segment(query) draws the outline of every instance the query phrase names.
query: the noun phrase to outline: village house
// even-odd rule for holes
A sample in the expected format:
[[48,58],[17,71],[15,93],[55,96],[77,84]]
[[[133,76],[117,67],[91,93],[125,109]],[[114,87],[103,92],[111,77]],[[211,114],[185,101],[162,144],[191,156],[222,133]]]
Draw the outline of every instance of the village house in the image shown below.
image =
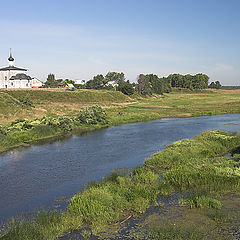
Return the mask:
[[0,88],[26,88],[35,88],[40,87],[44,84],[41,81],[36,78],[33,78],[28,75],[27,74],[27,69],[25,69],[17,67],[14,66],[14,58],[12,57],[11,48],[10,50],[10,55],[8,59],[9,63],[9,65],[8,67],[0,68]]

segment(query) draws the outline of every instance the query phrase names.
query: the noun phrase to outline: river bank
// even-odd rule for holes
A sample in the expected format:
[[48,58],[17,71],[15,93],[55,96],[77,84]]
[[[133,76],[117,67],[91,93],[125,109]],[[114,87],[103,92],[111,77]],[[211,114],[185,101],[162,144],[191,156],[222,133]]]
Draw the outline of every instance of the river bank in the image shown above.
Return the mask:
[[[171,93],[163,95],[144,98],[137,96],[131,99],[118,92],[107,91],[101,92],[102,91],[64,92],[50,92],[47,94],[43,91],[35,91],[29,95],[29,100],[34,106],[23,106],[21,115],[21,119],[31,119],[35,116],[41,116],[49,118],[57,118],[63,114],[70,118],[75,115],[86,106],[87,102],[90,106],[97,103],[105,109],[108,117],[108,124],[92,124],[90,125],[82,124],[73,125],[71,130],[66,131],[68,135],[73,130],[86,132],[112,126],[115,126],[128,123],[149,121],[162,118],[190,117],[205,116],[220,114],[239,113],[240,95],[240,91],[236,90],[222,90],[216,91],[212,90],[196,91],[178,91],[176,90]],[[21,129],[21,132],[15,133],[8,139],[0,132],[0,151],[5,152],[16,147],[21,147],[44,140],[57,138],[67,134],[65,129],[55,128],[48,127],[48,129],[42,129],[35,131],[31,129]],[[30,94],[25,91],[11,91],[11,100],[16,105],[22,97],[23,94]],[[4,126],[11,124],[10,120],[15,118],[14,123],[20,115],[11,114],[10,112],[5,112],[8,122],[5,119],[0,127],[4,130]],[[38,108],[42,110],[36,115],[35,113]],[[63,109],[62,105],[62,101],[65,101]],[[41,118],[35,118],[36,121]]]
[[[65,232],[73,231],[74,229],[83,228],[82,234],[86,237],[92,233],[97,235],[107,228],[109,232],[109,224],[113,227],[114,232],[121,227],[121,223],[130,216],[133,217],[143,215],[151,204],[158,208],[162,207],[161,199],[159,202],[159,197],[165,198],[175,193],[179,193],[176,204],[187,209],[209,209],[216,212],[216,218],[222,217],[222,207],[221,198],[222,194],[230,193],[235,194],[239,191],[239,182],[238,155],[233,155],[233,158],[220,157],[221,154],[232,150],[240,144],[240,137],[219,131],[205,132],[200,136],[196,137],[192,140],[185,140],[174,143],[169,146],[164,150],[154,155],[145,162],[143,166],[137,168],[129,175],[114,174],[103,181],[91,185],[80,194],[73,197],[66,211],[61,213],[55,212],[43,212],[39,213],[37,218],[30,221],[22,220],[11,223],[8,232],[0,238],[3,239],[55,239],[60,236]],[[169,234],[169,230],[158,228],[152,228],[146,231],[147,234],[151,232],[151,236],[158,236],[160,234]],[[192,239],[200,239],[201,233],[192,231],[190,236],[196,236]],[[180,234],[187,234],[188,230],[179,229],[179,225],[176,231]],[[91,232],[88,231],[86,227],[91,227]]]

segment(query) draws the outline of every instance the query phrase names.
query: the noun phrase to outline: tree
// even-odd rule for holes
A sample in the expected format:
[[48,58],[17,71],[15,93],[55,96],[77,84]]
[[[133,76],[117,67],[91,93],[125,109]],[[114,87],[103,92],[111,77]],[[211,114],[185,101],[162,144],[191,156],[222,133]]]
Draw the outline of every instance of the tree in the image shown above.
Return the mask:
[[215,84],[215,88],[217,89],[221,89],[222,87],[222,86],[219,81],[216,81]]
[[93,79],[90,80],[86,82],[86,88],[89,89],[100,89],[104,88],[105,84],[106,84],[104,76],[101,74],[99,74],[95,76],[94,75]]
[[51,73],[49,75],[48,73],[47,82],[54,82],[55,80],[55,75]]
[[137,83],[138,82],[136,85],[136,91],[143,95],[151,95],[152,93],[152,89],[151,89],[152,87],[147,76],[146,78],[146,75],[142,74],[141,73],[138,77]]
[[75,82],[74,81],[69,79],[66,79],[62,82],[69,84],[73,84],[74,86]]
[[211,82],[209,86],[209,88],[215,89],[216,87],[214,82]]
[[108,72],[105,77],[106,82],[110,82],[112,81],[118,84],[121,82],[125,82],[125,76],[123,72],[120,73],[116,72]]
[[55,75],[51,73],[49,74],[48,75],[47,80],[44,85],[46,86],[44,87],[53,87],[51,88],[57,87],[57,82],[55,78]]
[[182,88],[197,89],[204,89],[208,87],[208,83],[209,77],[205,74],[200,73],[195,75],[186,74],[188,75],[172,74],[167,77],[167,78],[170,83],[172,87]]
[[117,89],[117,90],[122,92],[124,94],[128,95],[132,95],[134,93],[134,89],[132,84],[128,81],[124,82],[126,81],[121,81],[118,86]]
[[210,83],[209,88],[217,89],[221,89],[222,87],[222,86],[219,81],[214,82],[216,83],[212,82]]

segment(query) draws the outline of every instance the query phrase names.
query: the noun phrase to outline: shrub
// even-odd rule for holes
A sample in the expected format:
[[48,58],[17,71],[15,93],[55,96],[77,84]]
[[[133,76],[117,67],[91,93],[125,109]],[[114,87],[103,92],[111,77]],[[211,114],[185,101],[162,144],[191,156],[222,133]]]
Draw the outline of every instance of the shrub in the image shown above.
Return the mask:
[[73,120],[69,117],[66,116],[62,116],[58,118],[59,122],[59,125],[62,130],[67,131],[71,131],[73,127]]
[[76,118],[81,123],[87,124],[91,125],[99,123],[104,124],[105,124],[109,121],[107,121],[107,116],[105,110],[100,107],[102,106],[96,105],[91,107],[86,107],[84,110],[80,111]]

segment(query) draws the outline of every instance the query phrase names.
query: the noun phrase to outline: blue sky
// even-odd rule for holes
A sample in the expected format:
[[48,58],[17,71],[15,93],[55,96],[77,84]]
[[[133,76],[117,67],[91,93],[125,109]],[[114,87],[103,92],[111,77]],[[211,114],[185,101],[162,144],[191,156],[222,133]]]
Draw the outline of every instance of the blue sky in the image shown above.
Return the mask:
[[1,31],[0,52],[0,66],[6,66],[10,47],[12,48],[16,66],[28,68],[31,76],[35,76],[42,80],[46,79],[48,73],[54,73],[57,78],[83,79],[88,80],[98,73],[105,74],[109,71],[115,71],[124,72],[130,81],[135,81],[139,73],[154,73],[160,76],[166,76],[172,73],[193,74],[201,72],[210,75],[210,81],[220,80],[223,85],[240,85],[240,63],[239,59],[240,53],[240,0],[67,0],[36,1],[22,0],[1,1],[0,27]]

